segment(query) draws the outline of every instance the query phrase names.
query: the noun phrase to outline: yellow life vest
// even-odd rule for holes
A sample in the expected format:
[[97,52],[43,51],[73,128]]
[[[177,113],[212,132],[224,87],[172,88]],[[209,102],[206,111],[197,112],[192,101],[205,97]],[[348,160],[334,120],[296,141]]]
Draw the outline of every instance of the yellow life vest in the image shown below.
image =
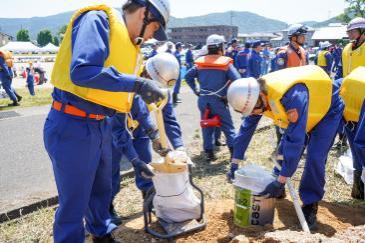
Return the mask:
[[264,115],[273,119],[275,124],[282,128],[287,128],[290,123],[287,112],[281,102],[282,98],[290,88],[297,84],[303,84],[307,87],[309,94],[309,101],[308,118],[306,127],[306,131],[309,132],[317,125],[326,114],[330,107],[332,96],[332,82],[329,76],[320,67],[313,65],[309,65],[307,66],[295,67],[281,70],[267,74],[262,77],[266,82],[268,94],[268,100],[271,110],[265,111]]
[[[140,126],[138,125],[140,125],[138,121],[133,119],[134,118],[130,115],[132,114],[128,114],[127,119],[127,125],[129,130],[133,132],[135,130]],[[148,111],[151,113],[152,112],[157,111],[158,107],[163,101],[161,101],[156,105],[155,103],[149,104],[147,104]],[[167,96],[166,100],[168,98]]]
[[319,51],[318,56],[317,65],[323,67],[327,66],[327,61],[325,57],[329,51],[323,50],[321,51]]
[[73,23],[80,15],[88,11],[97,10],[103,10],[108,16],[110,30],[109,39],[109,47],[110,49],[108,58],[105,60],[104,67],[115,67],[120,73],[129,74],[138,74],[140,62],[141,60],[139,47],[133,44],[129,36],[128,31],[123,20],[113,8],[105,5],[95,5],[79,9],[73,16],[68,26],[63,40],[56,59],[51,79],[54,86],[59,89],[69,92],[82,98],[100,105],[117,110],[119,112],[126,113],[130,111],[133,100],[134,93],[122,92],[111,92],[103,90],[83,87],[75,85],[72,81],[70,75],[70,69],[72,54],[71,42]]
[[359,121],[360,111],[362,106],[365,99],[365,67],[358,67],[348,75],[344,79],[341,88],[340,94],[343,99],[345,104],[344,117],[346,121],[350,121],[357,122]]
[[13,67],[13,63],[12,54],[10,51],[4,50],[0,50],[0,57],[2,57],[7,65],[7,66],[11,68]]
[[365,66],[365,41],[361,46],[354,50],[352,50],[352,48],[353,44],[351,43],[345,46],[345,47],[342,54],[343,76],[344,77],[345,77],[351,73],[354,69],[360,66]]

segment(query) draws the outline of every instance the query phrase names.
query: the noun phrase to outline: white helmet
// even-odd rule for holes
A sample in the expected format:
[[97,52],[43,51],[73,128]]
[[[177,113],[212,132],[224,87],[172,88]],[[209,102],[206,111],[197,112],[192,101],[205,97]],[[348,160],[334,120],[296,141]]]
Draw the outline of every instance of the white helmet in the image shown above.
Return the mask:
[[225,37],[223,35],[213,34],[209,36],[208,35],[206,42],[206,44],[208,48],[211,47],[219,47],[219,46],[224,44],[226,41],[225,42]]
[[240,112],[245,117],[250,115],[254,108],[257,102],[259,96],[260,90],[260,86],[256,79],[252,78],[242,78],[235,81],[229,86],[227,93],[227,98],[229,103],[235,111]]
[[332,44],[328,41],[324,41],[326,42],[321,42],[320,45],[321,50],[322,49],[330,47]]
[[304,26],[306,25],[300,24],[294,24],[290,26],[289,26],[288,30],[288,34],[287,34],[289,38],[293,36],[306,35],[308,31],[308,27]]
[[[160,27],[154,34],[154,38],[159,41],[163,41],[168,40],[167,35],[165,30],[170,17],[170,12],[171,12],[169,0],[130,0],[143,6],[147,8],[149,12],[153,15],[154,19],[154,21],[158,21],[160,23]],[[148,23],[149,19],[145,19],[144,22],[145,27]],[[138,44],[142,44],[141,39],[143,35],[138,37],[140,38],[139,39]]]
[[361,17],[357,17],[353,19],[348,23],[347,27],[347,31],[349,31],[355,29],[365,29],[365,19]]
[[180,72],[179,64],[177,60],[172,54],[168,53],[164,52],[166,53],[160,53],[151,58],[148,59],[146,63],[146,69],[148,73],[153,80],[157,81],[164,86],[171,86],[175,83],[179,76],[179,70]]

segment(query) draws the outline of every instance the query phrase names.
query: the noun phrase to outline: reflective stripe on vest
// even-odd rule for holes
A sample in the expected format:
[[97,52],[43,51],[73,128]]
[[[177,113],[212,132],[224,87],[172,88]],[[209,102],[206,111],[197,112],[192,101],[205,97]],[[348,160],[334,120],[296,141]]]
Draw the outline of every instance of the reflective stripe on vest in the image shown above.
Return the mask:
[[109,39],[109,47],[110,49],[108,58],[105,60],[104,67],[115,67],[120,73],[129,74],[137,74],[140,70],[139,66],[142,61],[139,47],[135,46],[130,39],[127,28],[126,27],[121,16],[111,7],[104,5],[95,5],[78,10],[73,16],[68,26],[63,40],[57,56],[52,75],[51,81],[56,88],[69,92],[84,99],[106,107],[114,109],[120,112],[126,113],[130,111],[132,105],[134,94],[125,92],[111,92],[102,90],[83,87],[75,85],[71,80],[70,73],[71,60],[72,56],[71,40],[73,23],[80,15],[88,11],[97,10],[103,10],[108,16],[109,26],[110,30]]
[[321,51],[319,51],[318,54],[317,65],[322,67],[326,67],[327,65],[327,61],[325,56],[326,56],[328,52],[329,54],[329,51],[323,50]]
[[288,117],[283,105],[281,103],[282,98],[290,88],[297,84],[303,84],[307,87],[309,94],[309,100],[308,117],[306,129],[307,132],[311,131],[321,120],[329,110],[331,104],[332,94],[332,82],[329,76],[320,67],[313,65],[309,65],[307,66],[289,68],[267,74],[262,77],[266,82],[268,94],[268,99],[271,110],[265,112],[264,114],[274,120],[275,124],[282,128],[287,128],[289,124]]
[[344,117],[346,121],[350,121],[357,122],[359,121],[360,113],[363,103],[365,99],[365,67],[358,67],[348,75],[344,79],[341,88],[340,94],[343,99],[345,104]]
[[343,75],[343,77],[345,77],[349,74],[356,68],[360,66],[365,66],[365,41],[362,45],[355,50],[352,50],[352,43],[349,43],[344,49],[342,55]]

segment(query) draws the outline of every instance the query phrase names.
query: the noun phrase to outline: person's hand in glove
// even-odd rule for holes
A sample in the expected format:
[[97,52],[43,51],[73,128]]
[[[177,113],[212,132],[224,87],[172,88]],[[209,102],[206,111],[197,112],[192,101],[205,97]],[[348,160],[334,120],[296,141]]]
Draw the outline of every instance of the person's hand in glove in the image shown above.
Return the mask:
[[131,162],[135,170],[135,173],[138,175],[147,179],[151,178],[155,175],[151,168],[144,162],[138,158],[136,158],[131,161]]
[[265,190],[260,193],[258,195],[265,196],[268,198],[280,198],[283,194],[285,190],[285,184],[280,182],[276,180],[270,183],[270,184],[266,186]]
[[171,150],[172,149],[164,148],[163,149],[161,142],[159,138],[154,138],[156,139],[152,140],[152,146],[153,150],[157,153],[162,157],[165,157]]
[[141,97],[147,104],[156,103],[164,99],[165,97],[164,93],[163,92],[157,85],[153,80],[138,77],[135,82],[133,92],[140,95]]
[[234,174],[236,170],[238,170],[239,165],[237,164],[239,163],[235,163],[231,162],[231,165],[230,170],[227,174],[227,178],[229,183],[233,183],[232,182],[235,178],[235,174]]

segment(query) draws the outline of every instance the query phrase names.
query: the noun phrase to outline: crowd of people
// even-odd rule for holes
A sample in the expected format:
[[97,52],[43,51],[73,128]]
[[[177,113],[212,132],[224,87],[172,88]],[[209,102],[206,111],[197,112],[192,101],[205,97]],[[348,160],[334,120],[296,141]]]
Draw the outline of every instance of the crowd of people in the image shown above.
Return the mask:
[[[154,170],[149,166],[154,151],[164,158],[171,150],[178,150],[186,154],[180,127],[173,106],[182,101],[178,95],[183,78],[198,98],[203,138],[203,148],[208,161],[215,160],[214,146],[227,145],[231,155],[231,164],[227,175],[228,181],[232,181],[239,166],[243,164],[246,150],[262,115],[272,119],[277,127],[278,143],[274,158],[282,166],[273,170],[276,180],[269,184],[260,195],[277,198],[285,198],[285,183],[295,172],[304,149],[307,149],[306,164],[299,189],[304,216],[310,228],[314,229],[317,225],[318,202],[322,200],[324,193],[326,160],[339,128],[344,127],[353,154],[354,166],[354,183],[351,197],[364,200],[364,184],[361,178],[365,165],[365,55],[365,19],[356,18],[348,24],[349,43],[342,52],[342,57],[329,69],[328,44],[323,43],[315,65],[309,65],[307,52],[303,47],[307,30],[306,26],[299,24],[290,26],[288,34],[288,44],[273,51],[262,41],[247,42],[241,50],[238,40],[231,40],[227,48],[225,37],[216,34],[209,36],[199,55],[193,55],[193,46],[186,44],[185,64],[187,68],[186,74],[181,78],[182,53],[183,43],[167,43],[166,51],[161,53],[155,45],[145,64],[140,53],[140,46],[152,37],[161,42],[167,41],[165,30],[170,14],[170,0],[128,0],[122,7],[122,16],[108,5],[95,5],[83,8],[75,12],[64,36],[53,70],[51,81],[54,86],[52,107],[44,124],[44,144],[52,162],[59,198],[59,206],[55,215],[53,234],[54,242],[85,242],[85,228],[91,234],[93,242],[115,242],[112,233],[122,221],[114,210],[113,201],[120,188],[119,167],[121,156],[125,155],[134,167],[137,186],[144,198],[153,185]],[[162,111],[170,149],[162,145],[160,132],[149,114],[166,98],[167,104]],[[243,115],[242,124],[237,134],[232,121],[231,108]],[[7,67],[9,60],[4,53],[0,53],[1,74],[11,81]],[[338,70],[342,66],[343,78],[335,80],[329,76],[329,71]],[[219,139],[222,131],[226,138],[226,144],[222,144]],[[164,88],[171,88],[172,92],[166,92]],[[14,92],[14,100],[19,100]]]

